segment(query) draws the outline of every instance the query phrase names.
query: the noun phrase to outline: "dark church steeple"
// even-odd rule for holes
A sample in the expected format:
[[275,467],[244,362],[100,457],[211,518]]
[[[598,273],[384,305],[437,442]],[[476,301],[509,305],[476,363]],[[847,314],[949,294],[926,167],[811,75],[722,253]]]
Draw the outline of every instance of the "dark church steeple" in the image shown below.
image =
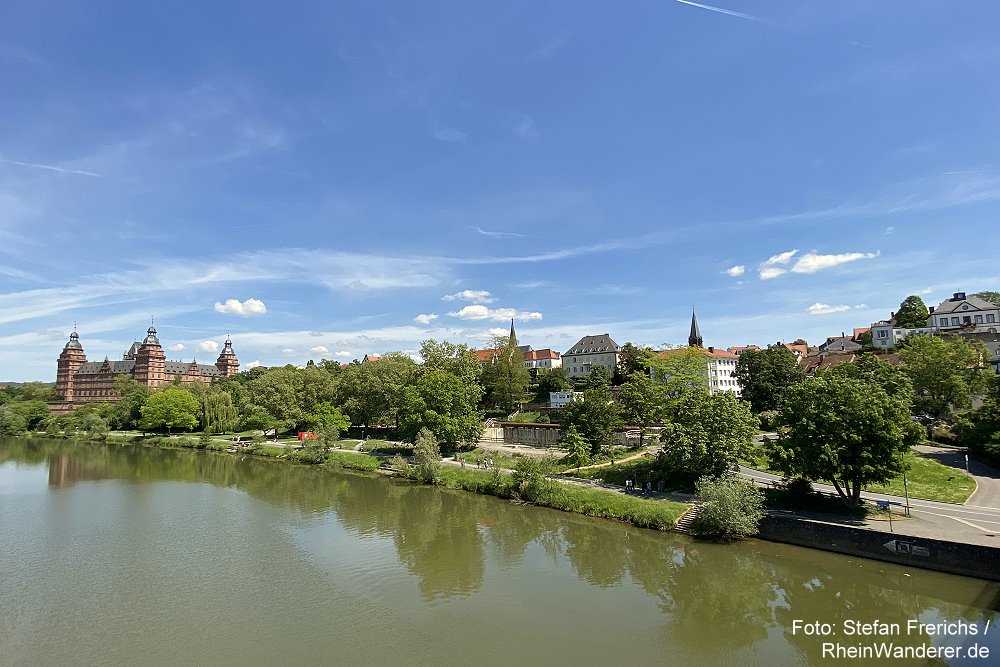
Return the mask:
[[688,341],[688,346],[700,348],[703,346],[703,341],[698,324],[694,308],[692,308],[691,326]]

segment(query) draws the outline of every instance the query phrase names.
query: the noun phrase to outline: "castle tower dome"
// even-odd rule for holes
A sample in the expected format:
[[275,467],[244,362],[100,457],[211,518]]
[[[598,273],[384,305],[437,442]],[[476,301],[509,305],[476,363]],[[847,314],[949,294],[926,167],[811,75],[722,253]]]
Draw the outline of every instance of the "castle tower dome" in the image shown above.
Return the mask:
[[228,335],[223,348],[215,364],[222,373],[225,378],[239,373],[239,362],[233,349],[231,340]]
[[133,373],[136,380],[141,383],[152,388],[160,386],[165,380],[165,354],[157,337],[155,327],[151,324],[147,331],[147,335],[136,353]]
[[86,355],[78,336],[75,326],[57,361],[57,374],[55,391],[67,402],[73,402],[75,397],[74,382],[76,373],[87,360]]

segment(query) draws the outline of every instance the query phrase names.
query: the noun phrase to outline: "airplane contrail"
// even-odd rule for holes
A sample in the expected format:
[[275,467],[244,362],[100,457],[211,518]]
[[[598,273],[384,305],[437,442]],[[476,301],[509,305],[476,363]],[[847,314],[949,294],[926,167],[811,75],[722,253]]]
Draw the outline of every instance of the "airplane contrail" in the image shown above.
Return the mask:
[[697,3],[690,0],[675,0],[679,3],[739,18],[772,25],[779,25],[774,22],[760,17],[744,13],[704,4]]
[[4,158],[0,158],[0,162],[13,165],[39,169],[52,171],[60,173],[81,175],[101,178],[103,174],[81,170],[70,169],[49,165],[12,160]]

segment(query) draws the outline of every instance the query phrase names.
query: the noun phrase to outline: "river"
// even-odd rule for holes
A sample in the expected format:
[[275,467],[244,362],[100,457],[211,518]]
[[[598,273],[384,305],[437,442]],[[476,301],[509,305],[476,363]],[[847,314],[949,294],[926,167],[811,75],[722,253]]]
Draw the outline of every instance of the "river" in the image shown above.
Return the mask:
[[[608,665],[612,664],[743,665],[874,664],[864,660],[834,660],[823,654],[823,641],[851,646],[872,644],[872,638],[844,635],[845,621],[898,623],[899,633],[883,638],[900,646],[988,647],[990,659],[894,660],[892,664],[998,664],[1000,642],[985,624],[997,625],[1000,587],[993,583],[760,541],[720,545],[477,495],[275,461],[196,451],[0,439],[0,664],[151,664]],[[953,624],[963,633],[933,638],[907,631],[909,621]],[[806,634],[796,621],[828,623],[835,634],[826,638]]]

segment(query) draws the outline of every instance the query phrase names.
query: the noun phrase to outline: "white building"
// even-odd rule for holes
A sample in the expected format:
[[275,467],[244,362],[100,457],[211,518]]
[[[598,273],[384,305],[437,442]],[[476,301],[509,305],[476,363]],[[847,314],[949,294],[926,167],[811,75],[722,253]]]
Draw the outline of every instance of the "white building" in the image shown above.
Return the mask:
[[562,367],[562,360],[560,354],[551,349],[534,350],[529,349],[524,355],[524,367],[530,369],[549,369]]
[[561,408],[565,407],[570,403],[576,400],[583,400],[583,392],[564,391],[559,392],[550,392],[550,407],[555,408]]
[[572,347],[562,355],[562,367],[567,379],[583,378],[589,376],[594,367],[601,366],[607,369],[610,375],[614,375],[617,368],[619,347],[606,332],[605,334],[583,337]]
[[908,337],[914,335],[930,335],[942,333],[977,333],[996,334],[1000,325],[1000,307],[976,296],[968,296],[963,292],[955,292],[951,298],[946,300],[936,307],[931,307],[926,327],[906,328],[896,326],[894,317],[890,320],[874,323],[871,329],[873,346],[877,349],[889,349],[895,347]]

